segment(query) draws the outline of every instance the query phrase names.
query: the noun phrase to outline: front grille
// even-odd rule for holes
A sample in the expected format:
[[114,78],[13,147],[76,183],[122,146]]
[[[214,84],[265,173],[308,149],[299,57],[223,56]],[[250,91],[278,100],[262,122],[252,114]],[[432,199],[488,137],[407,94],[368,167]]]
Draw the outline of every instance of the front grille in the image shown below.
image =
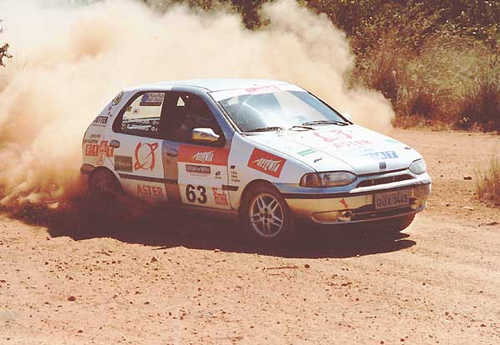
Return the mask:
[[413,178],[410,174],[403,174],[401,175],[397,175],[385,177],[376,178],[372,178],[361,181],[357,186],[358,187],[365,187],[379,185],[385,184],[402,181],[409,180]]
[[385,210],[381,210],[375,211],[375,210],[360,212],[359,209],[354,211],[351,220],[354,221],[358,221],[369,220],[375,218],[380,218],[396,216],[401,214],[405,214],[414,211],[409,207],[402,208],[393,209]]

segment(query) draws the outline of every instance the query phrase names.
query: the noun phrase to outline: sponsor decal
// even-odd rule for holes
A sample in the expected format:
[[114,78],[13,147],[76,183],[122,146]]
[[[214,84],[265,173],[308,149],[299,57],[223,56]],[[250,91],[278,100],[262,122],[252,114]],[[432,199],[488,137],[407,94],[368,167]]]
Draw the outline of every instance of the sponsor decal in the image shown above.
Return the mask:
[[350,134],[338,129],[328,131],[324,132],[314,132],[313,134],[321,139],[326,142],[332,142],[344,140],[351,140],[354,138]]
[[86,143],[93,143],[97,144],[98,143],[101,136],[100,134],[90,134],[90,136],[89,137],[84,139],[83,141],[84,145]]
[[340,200],[340,202],[345,209],[348,209],[348,205],[345,199],[341,199],[343,200]]
[[267,93],[272,93],[282,91],[276,86],[272,85],[270,86],[254,87],[250,88],[246,88],[245,91],[252,94]]
[[161,106],[163,102],[165,94],[162,92],[151,92],[143,94],[143,95],[141,99],[140,106]]
[[264,173],[275,177],[279,177],[286,161],[286,160],[280,157],[264,151],[258,149],[254,149],[250,157],[247,165],[251,168],[260,171]]
[[305,150],[297,153],[301,156],[306,156],[316,152],[316,150],[312,149],[307,149]]
[[214,199],[214,201],[216,205],[227,206],[228,204],[227,196],[225,192],[216,188],[212,188],[213,195]]
[[118,155],[114,156],[114,166],[115,170],[120,171],[132,172],[133,168],[132,157],[128,156],[123,156]]
[[231,169],[230,174],[231,181],[235,183],[239,183],[240,181],[239,176],[237,171],[233,170],[232,171]]
[[162,199],[164,198],[164,194],[162,189],[161,187],[146,185],[137,185],[137,196],[142,199],[152,201]]
[[211,172],[211,168],[208,166],[203,166],[187,164],[185,167],[186,168],[186,172],[199,175],[209,175]]
[[386,162],[382,162],[384,161],[380,162],[379,163],[379,169],[382,170],[386,169],[387,167],[387,166]]
[[114,106],[118,105],[121,101],[123,97],[124,92],[120,92],[112,101],[112,106]]
[[104,157],[113,157],[114,153],[114,148],[110,146],[107,140],[104,140],[98,143],[87,143],[85,146],[85,155],[87,156],[94,157],[98,157],[97,163],[102,164]]
[[210,163],[213,161],[214,157],[214,151],[207,151],[203,152],[198,152],[193,155],[193,160],[196,161],[203,163]]
[[336,128],[335,130],[331,130],[326,132],[314,132],[313,134],[317,137],[331,146],[338,149],[347,148],[357,148],[368,145],[370,145],[373,143],[370,141],[365,139],[361,139],[355,140],[352,135]]
[[376,160],[393,159],[398,158],[398,156],[396,152],[394,151],[387,151],[383,152],[373,152],[365,154],[365,156],[367,156],[371,158]]
[[139,142],[135,149],[135,157],[134,170],[154,170],[156,161],[155,154],[158,147],[158,143],[143,143]]
[[213,148],[195,145],[183,144],[179,148],[178,162],[191,163],[197,164],[218,165],[224,166],[228,164],[227,163],[229,153],[228,149],[224,148]]
[[92,124],[94,125],[101,126],[105,126],[107,124],[108,118],[107,116],[101,116],[101,115],[96,117]]

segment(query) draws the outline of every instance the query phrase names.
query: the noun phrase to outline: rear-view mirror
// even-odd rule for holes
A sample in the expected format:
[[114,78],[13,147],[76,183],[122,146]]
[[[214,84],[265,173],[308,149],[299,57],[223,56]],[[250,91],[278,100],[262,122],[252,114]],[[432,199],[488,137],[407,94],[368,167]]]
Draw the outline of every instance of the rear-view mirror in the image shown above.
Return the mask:
[[194,128],[192,131],[192,140],[195,141],[209,143],[213,143],[218,141],[219,139],[219,135],[218,135],[210,128]]

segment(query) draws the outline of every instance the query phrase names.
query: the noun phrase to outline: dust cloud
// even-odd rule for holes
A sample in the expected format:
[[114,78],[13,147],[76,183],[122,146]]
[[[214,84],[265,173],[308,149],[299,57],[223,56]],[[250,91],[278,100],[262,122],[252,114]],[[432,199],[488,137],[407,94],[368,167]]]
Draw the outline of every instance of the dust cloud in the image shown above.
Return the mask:
[[131,0],[98,2],[84,6],[70,6],[68,1],[2,0],[0,4],[0,16],[5,30],[0,34],[0,41],[9,43],[13,59],[6,61],[8,67],[0,69],[0,205],[13,206],[25,203],[47,203],[59,200],[76,191],[81,159],[81,141],[85,129],[104,104],[123,87],[155,81],[211,77],[249,77],[281,79],[295,83],[311,91],[342,111],[350,113],[359,124],[378,130],[389,130],[393,112],[388,102],[378,93],[369,90],[347,88],[344,79],[353,67],[354,59],[344,33],[334,27],[327,18],[300,7],[292,0],[283,0],[263,6],[261,15],[270,21],[268,26],[256,32],[244,29],[240,16],[220,10],[208,13],[194,12],[183,6],[173,7],[164,14],[156,13],[142,4]]

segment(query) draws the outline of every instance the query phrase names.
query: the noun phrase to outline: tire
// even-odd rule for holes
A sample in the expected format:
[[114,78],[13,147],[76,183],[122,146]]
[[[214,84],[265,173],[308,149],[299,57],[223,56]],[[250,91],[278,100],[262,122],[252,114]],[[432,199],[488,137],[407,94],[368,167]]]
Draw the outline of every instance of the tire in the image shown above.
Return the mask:
[[410,225],[413,221],[415,217],[415,214],[410,214],[412,215],[408,215],[390,219],[377,222],[377,227],[382,231],[388,233],[397,233],[402,231],[408,227],[410,226]]
[[103,220],[107,221],[111,220],[118,219],[119,215],[119,205],[123,196],[123,194],[120,183],[112,173],[105,169],[97,169],[91,174],[89,182],[89,207],[94,220]]
[[293,215],[281,194],[276,189],[269,185],[265,184],[257,184],[251,188],[244,198],[241,211],[242,220],[245,228],[251,239],[264,243],[271,243],[283,240],[288,240],[292,238],[295,232],[295,221]]

